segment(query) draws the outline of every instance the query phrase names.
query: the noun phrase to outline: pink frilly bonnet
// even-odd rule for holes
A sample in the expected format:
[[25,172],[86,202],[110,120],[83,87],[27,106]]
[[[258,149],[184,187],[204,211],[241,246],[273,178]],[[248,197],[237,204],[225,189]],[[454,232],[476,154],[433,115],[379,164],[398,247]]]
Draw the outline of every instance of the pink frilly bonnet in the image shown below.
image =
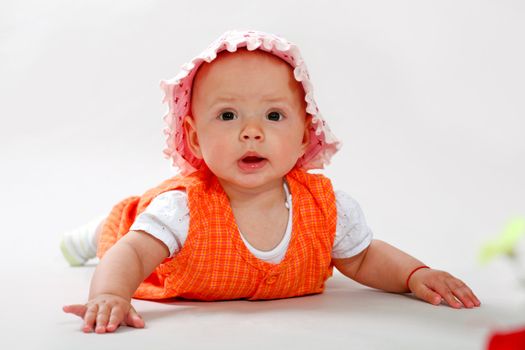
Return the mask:
[[276,35],[259,31],[241,31],[234,30],[227,31],[189,62],[181,66],[181,70],[174,78],[161,81],[161,87],[165,94],[163,102],[167,103],[168,107],[164,120],[167,125],[164,131],[166,139],[165,157],[171,159],[173,166],[183,175],[187,175],[199,169],[204,161],[195,157],[187,145],[183,124],[184,118],[191,113],[191,98],[193,79],[199,67],[205,62],[211,63],[216,57],[218,53],[224,50],[234,52],[243,47],[250,51],[258,49],[271,53],[288,63],[293,69],[295,79],[302,84],[305,94],[306,112],[313,117],[310,132],[310,143],[305,153],[298,161],[296,166],[305,170],[314,169],[322,169],[329,164],[331,157],[341,148],[341,143],[331,131],[321,114],[314,99],[313,88],[306,65],[297,46],[285,39]]

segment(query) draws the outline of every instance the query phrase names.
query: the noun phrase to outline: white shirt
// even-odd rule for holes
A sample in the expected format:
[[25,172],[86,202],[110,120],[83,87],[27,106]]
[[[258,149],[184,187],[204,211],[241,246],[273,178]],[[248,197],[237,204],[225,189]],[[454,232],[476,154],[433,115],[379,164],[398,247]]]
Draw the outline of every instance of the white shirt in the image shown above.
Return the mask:
[[[187,237],[190,219],[190,214],[187,202],[187,192],[179,190],[171,190],[163,193],[153,199],[145,210],[137,218],[129,230],[144,231],[160,240],[168,247],[171,257],[175,256],[182,248]],[[336,258],[348,258],[356,255],[365,249],[372,242],[372,232],[367,225],[364,215],[358,203],[351,197],[343,191],[335,191],[337,214],[336,232],[331,257]],[[251,246],[240,231],[240,234],[247,248],[258,258],[268,262],[278,264],[284,257],[291,238],[293,202],[287,185],[284,181],[284,188],[286,195],[286,205],[289,209],[289,215],[287,227],[282,240],[276,247],[269,251],[262,251]]]

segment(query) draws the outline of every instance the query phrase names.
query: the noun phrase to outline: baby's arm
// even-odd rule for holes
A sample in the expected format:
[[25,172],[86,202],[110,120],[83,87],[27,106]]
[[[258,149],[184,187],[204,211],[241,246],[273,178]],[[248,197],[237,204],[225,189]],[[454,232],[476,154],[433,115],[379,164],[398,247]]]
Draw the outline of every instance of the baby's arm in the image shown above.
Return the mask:
[[390,292],[402,293],[413,292],[418,298],[435,305],[439,304],[443,298],[451,307],[460,308],[462,304],[468,308],[480,305],[480,301],[465,283],[446,272],[432,269],[419,269],[411,275],[407,288],[406,281],[413,270],[425,264],[398,249],[382,241],[373,240],[369,247],[354,257],[343,259],[333,259],[334,264],[340,272],[362,284]]
[[69,305],[64,307],[64,312],[73,313],[84,319],[84,332],[90,332],[94,329],[98,333],[113,332],[121,323],[140,328],[144,327],[143,321],[130,304],[131,298],[140,284],[163,260],[169,256],[169,251],[165,244],[147,233],[136,231],[130,231],[110,248],[101,260],[95,271],[91,284],[88,303],[84,305]]

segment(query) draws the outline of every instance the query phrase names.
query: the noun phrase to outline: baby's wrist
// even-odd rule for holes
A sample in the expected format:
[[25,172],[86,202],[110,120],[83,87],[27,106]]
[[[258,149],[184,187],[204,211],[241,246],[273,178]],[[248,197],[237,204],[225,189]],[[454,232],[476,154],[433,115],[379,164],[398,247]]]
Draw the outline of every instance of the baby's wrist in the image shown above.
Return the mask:
[[109,299],[113,298],[119,300],[120,302],[131,303],[131,298],[129,297],[124,296],[119,293],[109,292],[105,291],[107,292],[101,292],[91,295],[90,294],[89,300],[91,301],[97,299]]
[[411,270],[411,271],[408,275],[405,284],[406,289],[410,292],[412,292],[412,290],[410,287],[410,282],[415,273],[422,269],[430,269],[430,267],[425,265],[421,265]]

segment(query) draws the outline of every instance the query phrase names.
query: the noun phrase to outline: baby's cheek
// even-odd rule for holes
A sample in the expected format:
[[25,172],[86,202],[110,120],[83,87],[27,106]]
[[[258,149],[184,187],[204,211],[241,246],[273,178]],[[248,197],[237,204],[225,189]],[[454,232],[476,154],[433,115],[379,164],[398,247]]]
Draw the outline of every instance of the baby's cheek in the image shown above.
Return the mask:
[[291,157],[294,157],[300,153],[302,149],[301,145],[302,143],[302,137],[299,137],[297,134],[291,133],[290,134],[284,137],[280,138],[279,142],[279,146],[278,148],[284,152],[281,153],[284,153]]
[[212,162],[216,162],[222,160],[231,155],[232,151],[231,150],[232,147],[230,142],[226,142],[222,140],[218,139],[208,139],[202,143],[202,151],[205,161]]

